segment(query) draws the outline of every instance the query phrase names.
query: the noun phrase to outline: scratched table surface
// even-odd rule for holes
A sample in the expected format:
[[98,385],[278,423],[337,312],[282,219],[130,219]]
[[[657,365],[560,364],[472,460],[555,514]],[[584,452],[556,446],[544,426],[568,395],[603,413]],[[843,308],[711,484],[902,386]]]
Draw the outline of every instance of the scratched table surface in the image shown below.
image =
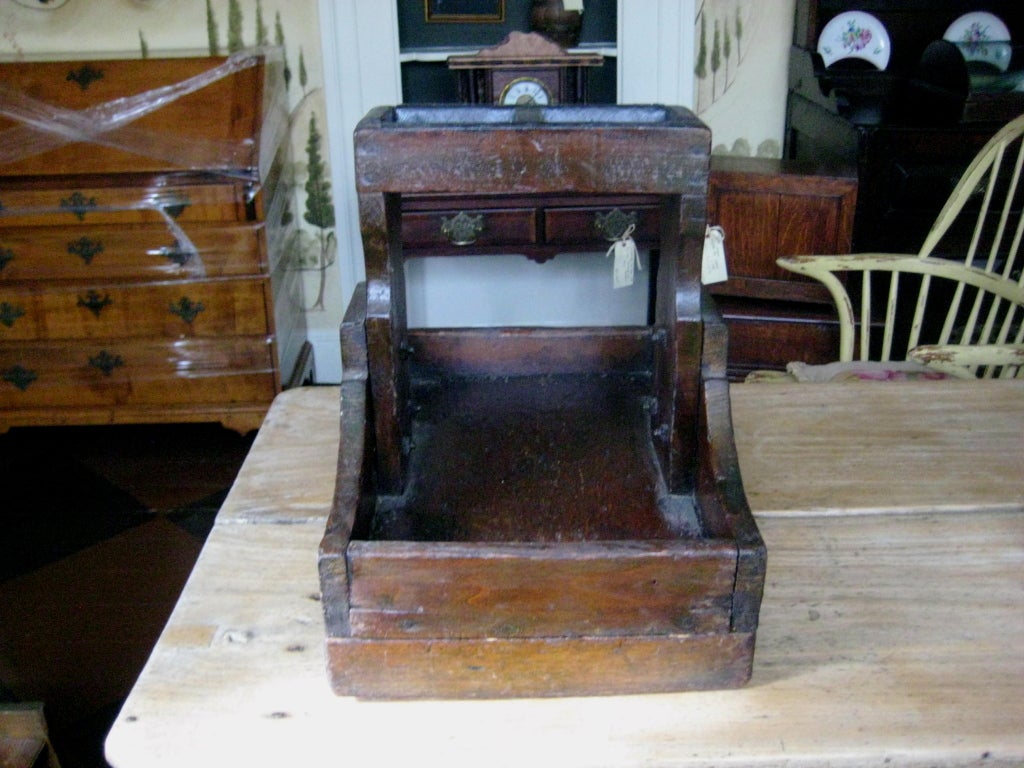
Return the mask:
[[369,702],[334,696],[327,684],[316,564],[317,548],[334,488],[340,390],[334,386],[290,390],[276,399],[158,643],[107,739],[107,758],[115,768],[153,768],[165,766],[415,765],[429,756],[451,766],[549,765],[570,766],[882,766],[1021,765],[1024,757],[1024,381],[806,385],[737,385],[731,388],[737,446],[748,497],[768,547],[768,569],[752,681],[740,690],[653,695],[532,700]]

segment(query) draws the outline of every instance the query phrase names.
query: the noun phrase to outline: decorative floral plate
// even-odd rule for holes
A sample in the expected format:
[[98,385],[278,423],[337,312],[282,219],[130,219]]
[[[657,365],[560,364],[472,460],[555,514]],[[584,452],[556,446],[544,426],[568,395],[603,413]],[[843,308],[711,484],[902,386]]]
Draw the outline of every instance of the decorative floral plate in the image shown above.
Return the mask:
[[66,4],[69,0],[16,0],[17,3],[25,7],[41,10],[54,10]]
[[859,11],[849,11],[838,14],[827,23],[819,37],[817,49],[827,67],[842,59],[855,58],[866,60],[880,70],[886,70],[891,53],[891,41],[884,24],[871,14]]
[[967,13],[959,17],[948,27],[943,36],[945,40],[956,44],[967,62],[986,62],[1004,72],[1009,65],[1012,52],[1010,32],[1003,21],[991,13],[979,11]]

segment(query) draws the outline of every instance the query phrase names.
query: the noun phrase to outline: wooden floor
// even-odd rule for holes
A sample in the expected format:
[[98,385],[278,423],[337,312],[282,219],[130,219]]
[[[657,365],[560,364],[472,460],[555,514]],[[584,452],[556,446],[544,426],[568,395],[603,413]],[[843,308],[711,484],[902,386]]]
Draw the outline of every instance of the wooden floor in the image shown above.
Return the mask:
[[0,512],[0,701],[42,701],[56,751],[64,768],[103,768],[102,742],[160,632],[193,565],[218,510],[254,438],[242,436],[212,424],[13,429],[0,437],[0,465],[4,479]]

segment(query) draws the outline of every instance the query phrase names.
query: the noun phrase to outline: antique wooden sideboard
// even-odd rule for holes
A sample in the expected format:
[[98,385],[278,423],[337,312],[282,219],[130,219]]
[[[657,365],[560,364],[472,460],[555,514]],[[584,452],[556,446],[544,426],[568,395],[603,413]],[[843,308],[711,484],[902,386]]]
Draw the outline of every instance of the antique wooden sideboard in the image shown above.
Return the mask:
[[16,425],[182,421],[218,421],[241,432],[257,428],[276,392],[308,366],[299,273],[289,269],[289,249],[295,245],[281,62],[270,54],[242,54],[231,57],[104,61],[7,63],[0,67],[0,284],[0,431]]

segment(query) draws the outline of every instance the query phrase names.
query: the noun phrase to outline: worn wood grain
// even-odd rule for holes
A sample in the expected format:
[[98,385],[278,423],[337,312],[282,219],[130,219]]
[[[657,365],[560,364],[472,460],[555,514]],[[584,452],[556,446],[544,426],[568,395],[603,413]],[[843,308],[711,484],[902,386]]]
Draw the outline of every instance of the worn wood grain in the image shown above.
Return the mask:
[[434,544],[430,549],[404,542],[353,542],[349,548],[352,635],[361,638],[486,638],[504,637],[615,636],[634,634],[728,633],[736,564],[736,546],[730,542],[664,542],[603,542],[566,548],[555,545]]
[[395,639],[329,638],[326,653],[333,672],[333,682],[339,692],[377,699],[438,699],[453,690],[451,679],[458,679],[457,698],[488,699],[511,697],[561,697],[649,693],[736,687],[745,683],[749,677],[754,637],[752,633],[632,635],[613,637],[496,637],[485,642],[467,639]]
[[241,765],[411,765],[437,753],[452,767],[547,765],[555,754],[561,766],[664,766],[687,768],[743,764],[765,766],[1017,766],[1024,761],[1024,513],[1017,478],[989,484],[957,511],[946,496],[966,479],[948,477],[969,444],[975,466],[1007,467],[1010,434],[1024,434],[1021,383],[982,382],[967,390],[942,383],[882,385],[886,392],[834,385],[825,393],[805,384],[786,393],[763,384],[732,387],[740,460],[768,464],[799,452],[806,462],[835,439],[833,427],[886,402],[883,445],[903,442],[910,471],[884,507],[822,508],[819,494],[856,503],[852,489],[872,486],[878,442],[854,441],[817,457],[813,483],[779,486],[780,502],[761,491],[772,475],[740,467],[770,554],[751,683],[739,690],[629,696],[478,701],[364,702],[334,695],[328,686],[315,556],[333,493],[339,391],[335,386],[292,391],[278,397],[154,652],[109,735],[106,755],[115,768]]
[[740,466],[751,507],[762,517],[767,514],[861,514],[898,509],[959,512],[980,508],[1016,508],[1024,505],[1024,382],[1011,381],[913,382],[733,386],[731,391]]

